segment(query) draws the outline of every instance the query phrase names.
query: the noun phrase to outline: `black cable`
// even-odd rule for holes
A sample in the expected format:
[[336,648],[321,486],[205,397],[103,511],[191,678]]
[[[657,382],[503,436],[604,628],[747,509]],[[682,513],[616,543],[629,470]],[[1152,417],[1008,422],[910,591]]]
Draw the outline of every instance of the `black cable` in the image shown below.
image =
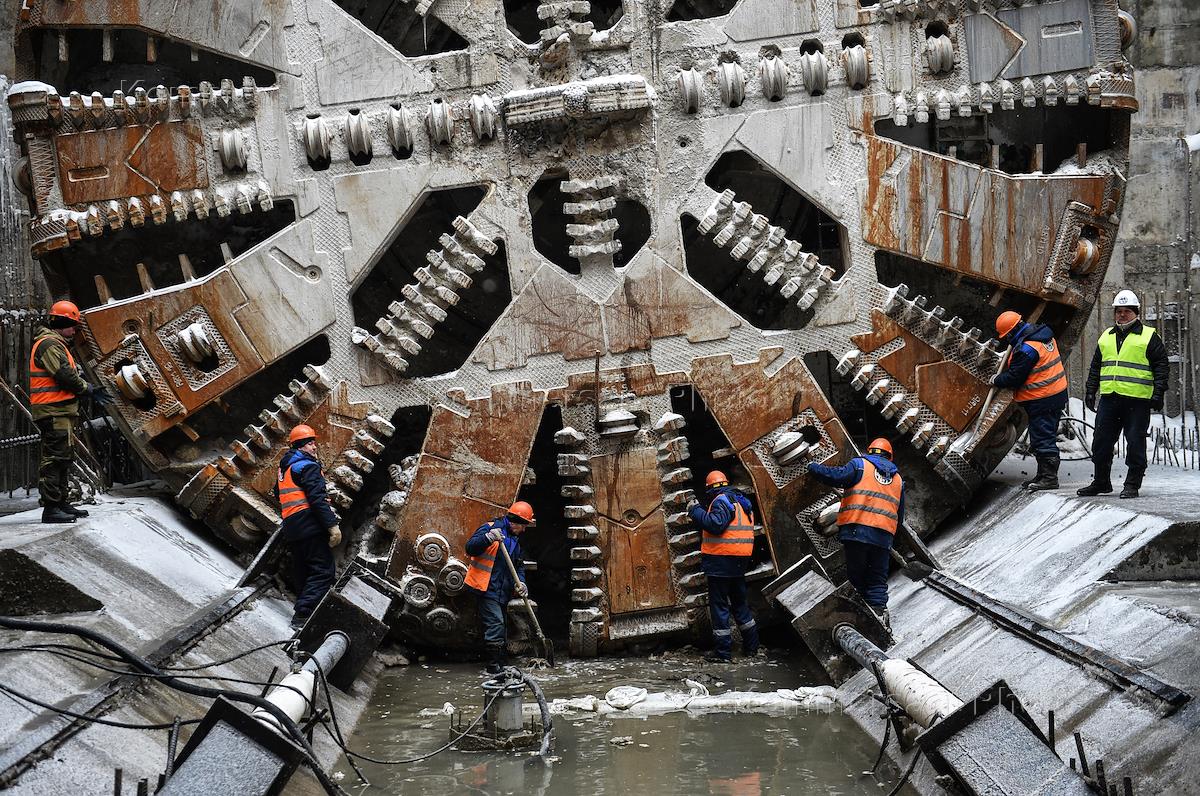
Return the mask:
[[55,649],[41,649],[22,647],[0,647],[0,654],[8,652],[43,652],[79,662],[100,670],[124,676],[136,677],[153,680],[162,680],[166,678],[175,678],[183,680],[208,680],[255,686],[260,689],[270,687],[284,688],[294,692],[308,702],[308,697],[295,687],[279,683],[272,683],[217,675],[159,674],[155,674],[111,667],[78,655]]
[[[315,657],[308,653],[302,651],[301,655],[311,660],[319,676],[320,686],[324,692],[330,718],[336,735],[335,741],[343,751],[346,747],[346,742],[340,728],[328,683],[323,667]],[[348,762],[361,782],[369,786],[370,782],[366,778],[352,758],[346,757]],[[318,700],[314,697],[313,704],[315,705]]]
[[[443,752],[468,735],[485,716],[492,705],[500,696],[500,692],[496,692],[487,702],[480,713],[465,730],[444,745],[431,752],[414,758],[397,760],[387,760],[377,759],[351,750],[345,746],[338,745],[348,757],[352,757],[379,765],[406,765],[423,761]],[[337,740],[330,729],[323,724],[322,725],[336,744]]]
[[[142,730],[170,730],[176,723],[150,724],[137,724],[117,721],[80,713],[50,704],[23,693],[5,684],[0,683],[0,691],[16,702],[24,701],[53,712],[73,718],[107,726],[125,729]],[[180,725],[200,724],[201,719],[177,720]]]
[[553,723],[549,708],[543,692],[539,685],[526,673],[512,666],[511,671],[516,672],[534,694],[539,706],[540,715],[543,726],[543,732],[541,744],[539,750],[539,755],[544,759],[549,755]]
[[914,751],[912,762],[904,773],[901,778],[886,796],[896,796],[898,794],[913,772],[921,756],[920,749]]
[[287,645],[293,643],[295,639],[290,638],[279,641],[270,642],[242,652],[224,659],[191,666],[159,666],[163,671],[195,671],[224,665],[243,658],[257,652],[277,646]]
[[870,770],[873,775],[876,771],[884,756],[887,745],[890,737],[891,725],[891,720],[889,715],[890,711],[890,706],[885,703],[885,710],[889,712],[884,714],[885,730],[880,748],[876,759]]
[[[284,711],[264,698],[236,691],[199,686],[168,676],[161,681],[172,688],[194,695],[212,699],[224,697],[232,701],[245,703],[264,710],[272,715],[292,739],[304,752],[307,764],[327,794],[338,796],[350,796],[330,779],[321,766],[311,745],[297,726]],[[127,662],[148,673],[165,674],[144,659],[108,637],[88,628],[67,624],[22,619],[0,616],[0,627],[11,629],[72,635],[92,641],[120,656]]]
[[[273,647],[291,644],[295,641],[291,638],[282,640],[270,642],[241,652],[227,658],[191,666],[158,666],[162,671],[196,671],[228,664],[260,651]],[[125,660],[119,656],[108,654],[91,648],[59,643],[35,644],[20,645],[19,649],[37,650],[54,648],[68,650],[94,656],[98,658],[119,662]]]

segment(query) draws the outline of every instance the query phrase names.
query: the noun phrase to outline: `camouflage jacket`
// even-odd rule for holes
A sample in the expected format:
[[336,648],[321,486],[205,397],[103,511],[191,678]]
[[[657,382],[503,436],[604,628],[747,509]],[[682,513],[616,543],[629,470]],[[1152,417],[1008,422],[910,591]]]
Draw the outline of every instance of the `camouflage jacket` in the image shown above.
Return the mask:
[[[67,352],[68,341],[57,331],[43,326],[36,329],[35,342],[47,338],[37,349],[34,361],[42,368],[53,376],[56,382],[66,390],[77,395],[87,392],[89,386],[77,368],[71,366]],[[69,400],[52,404],[35,404],[31,406],[31,413],[35,421],[49,417],[77,417],[79,412],[79,400]]]

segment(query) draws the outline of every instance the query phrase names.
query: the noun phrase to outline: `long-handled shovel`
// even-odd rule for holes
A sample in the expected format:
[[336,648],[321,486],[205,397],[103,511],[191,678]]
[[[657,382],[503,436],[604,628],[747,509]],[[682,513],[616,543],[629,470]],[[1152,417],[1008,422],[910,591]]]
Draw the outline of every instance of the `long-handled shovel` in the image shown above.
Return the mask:
[[[523,596],[523,601],[533,625],[535,632],[544,652],[544,656],[549,666],[555,666],[552,642],[544,635],[528,596]],[[503,541],[501,541],[498,546],[512,577],[514,584],[520,583],[515,567]]]

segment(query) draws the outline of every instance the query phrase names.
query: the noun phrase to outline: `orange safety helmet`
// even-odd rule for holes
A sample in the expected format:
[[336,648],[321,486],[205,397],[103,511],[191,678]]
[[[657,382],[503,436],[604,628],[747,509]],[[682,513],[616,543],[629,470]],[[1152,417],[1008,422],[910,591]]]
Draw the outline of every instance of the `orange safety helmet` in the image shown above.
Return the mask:
[[999,337],[1003,337],[1010,333],[1022,320],[1022,316],[1017,312],[1009,310],[1000,314],[995,323],[996,332]]
[[54,303],[51,308],[49,314],[50,316],[68,320],[75,324],[81,323],[81,317],[80,312],[76,304],[68,300],[61,300]]
[[508,511],[509,516],[516,518],[525,523],[531,523],[534,519],[534,514],[532,506],[528,502],[522,501],[516,501],[510,507]]
[[867,454],[880,454],[884,455],[890,460],[893,456],[893,450],[889,441],[884,438],[876,438],[868,445]]
[[289,434],[289,441],[294,447],[296,443],[316,439],[318,435],[313,428],[305,424],[300,424],[293,427]]
[[721,484],[728,484],[729,479],[723,472],[715,470],[708,473],[705,483],[708,489]]

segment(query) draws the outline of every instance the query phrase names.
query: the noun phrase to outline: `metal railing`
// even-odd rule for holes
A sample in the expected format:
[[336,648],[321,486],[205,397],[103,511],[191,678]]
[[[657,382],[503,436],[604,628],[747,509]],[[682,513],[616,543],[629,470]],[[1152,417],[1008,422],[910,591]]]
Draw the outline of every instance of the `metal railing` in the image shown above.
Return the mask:
[[28,383],[28,355],[38,314],[32,310],[0,308],[0,377],[4,384],[0,397],[0,490],[12,497],[17,490],[23,489],[27,492],[36,485],[38,469],[38,433],[12,386]]

